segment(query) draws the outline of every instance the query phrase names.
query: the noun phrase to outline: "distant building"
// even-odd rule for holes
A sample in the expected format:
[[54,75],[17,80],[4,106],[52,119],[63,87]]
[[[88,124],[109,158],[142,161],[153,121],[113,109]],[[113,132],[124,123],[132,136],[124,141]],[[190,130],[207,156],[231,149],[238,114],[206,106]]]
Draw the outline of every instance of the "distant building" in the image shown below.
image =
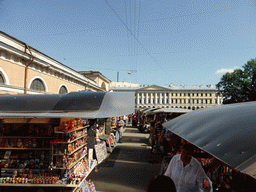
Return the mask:
[[111,82],[110,85],[110,87],[141,87],[139,86],[141,85],[132,83],[124,82]]
[[[176,108],[191,109],[193,110],[202,108],[211,107],[222,104],[223,100],[218,94],[218,90],[209,85],[205,87],[201,85],[192,87],[182,86],[177,87],[172,84],[164,87],[159,86],[155,85],[145,85],[138,87],[120,87],[114,86],[110,87],[110,91],[129,92],[134,92],[136,98],[135,101],[136,108]],[[114,84],[112,81],[112,85]]]
[[[26,94],[62,94],[72,92],[85,90],[98,91],[108,91],[110,81],[99,72],[78,72],[72,69],[42,53],[34,48],[28,46],[23,42],[5,33],[0,31],[0,94],[24,94],[26,89]],[[27,76],[25,79],[25,72],[27,68]]]

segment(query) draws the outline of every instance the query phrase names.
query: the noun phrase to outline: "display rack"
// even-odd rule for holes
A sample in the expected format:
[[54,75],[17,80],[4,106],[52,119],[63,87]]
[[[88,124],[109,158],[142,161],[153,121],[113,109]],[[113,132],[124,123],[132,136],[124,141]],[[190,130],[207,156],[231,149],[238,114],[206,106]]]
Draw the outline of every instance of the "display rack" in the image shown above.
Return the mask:
[[[56,188],[56,191],[64,191],[61,189],[66,188],[65,191],[75,191],[80,188],[85,183],[88,176],[97,164],[97,160],[88,160],[87,154],[87,128],[90,126],[85,124],[86,121],[79,119],[60,119],[57,121],[41,120],[37,121],[33,119],[32,121],[26,120],[14,119],[13,122],[9,120],[1,122],[0,137],[0,166],[1,170],[0,183],[0,191],[2,187],[44,187]],[[49,125],[48,122],[55,122]]]

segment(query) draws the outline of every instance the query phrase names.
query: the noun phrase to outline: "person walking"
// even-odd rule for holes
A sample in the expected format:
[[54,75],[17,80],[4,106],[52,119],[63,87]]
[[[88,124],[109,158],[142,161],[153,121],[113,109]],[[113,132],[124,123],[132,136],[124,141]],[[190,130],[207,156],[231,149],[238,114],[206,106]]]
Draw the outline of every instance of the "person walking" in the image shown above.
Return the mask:
[[122,136],[123,132],[124,122],[122,118],[123,117],[119,117],[117,120],[117,124],[116,135],[116,142],[121,143],[122,143]]
[[212,183],[208,177],[207,176],[199,161],[193,157],[192,156],[194,149],[193,145],[187,143],[185,144],[184,144],[181,150],[181,154],[178,154],[174,155],[170,162],[164,175],[171,177],[176,187],[177,192],[200,192],[200,190],[206,192],[210,192],[212,188]]

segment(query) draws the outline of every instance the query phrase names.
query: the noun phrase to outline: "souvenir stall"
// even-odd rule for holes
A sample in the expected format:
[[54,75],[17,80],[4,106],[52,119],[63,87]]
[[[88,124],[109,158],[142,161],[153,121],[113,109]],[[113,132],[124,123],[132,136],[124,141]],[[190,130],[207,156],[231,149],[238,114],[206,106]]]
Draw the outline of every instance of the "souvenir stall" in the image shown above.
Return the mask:
[[[0,166],[1,170],[0,181],[0,191],[26,190],[27,192],[42,191],[89,192],[96,191],[93,183],[88,176],[98,163],[102,162],[106,156],[106,146],[102,145],[98,145],[95,136],[96,122],[98,118],[107,118],[114,116],[128,114],[135,109],[132,103],[135,97],[131,94],[115,93],[97,92],[77,92],[63,95],[27,95],[1,96],[0,103]],[[130,103],[122,102],[124,107],[118,105],[123,98]]]
[[[213,191],[228,191],[232,192],[249,191],[255,191],[256,187],[256,156],[255,140],[256,132],[256,102],[252,102],[248,103],[243,103],[226,105],[218,107],[197,110],[174,119],[163,124],[174,136],[180,145],[186,142],[190,143],[195,146],[194,157],[198,159],[206,173],[213,183]],[[177,148],[173,150],[169,157],[179,152],[179,145],[176,145]],[[168,164],[167,162],[163,169],[162,173]]]

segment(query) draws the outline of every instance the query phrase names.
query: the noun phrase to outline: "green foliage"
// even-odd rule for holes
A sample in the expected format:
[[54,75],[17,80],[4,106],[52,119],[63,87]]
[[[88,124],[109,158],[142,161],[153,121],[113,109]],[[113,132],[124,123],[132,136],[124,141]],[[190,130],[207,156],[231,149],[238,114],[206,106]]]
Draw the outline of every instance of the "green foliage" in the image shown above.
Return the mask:
[[232,73],[227,73],[222,76],[220,82],[215,86],[218,88],[219,92],[224,98],[223,103],[225,104],[230,103],[234,103],[252,101],[256,101],[256,60],[253,59],[249,61],[243,66],[243,70],[241,69],[237,69]]

